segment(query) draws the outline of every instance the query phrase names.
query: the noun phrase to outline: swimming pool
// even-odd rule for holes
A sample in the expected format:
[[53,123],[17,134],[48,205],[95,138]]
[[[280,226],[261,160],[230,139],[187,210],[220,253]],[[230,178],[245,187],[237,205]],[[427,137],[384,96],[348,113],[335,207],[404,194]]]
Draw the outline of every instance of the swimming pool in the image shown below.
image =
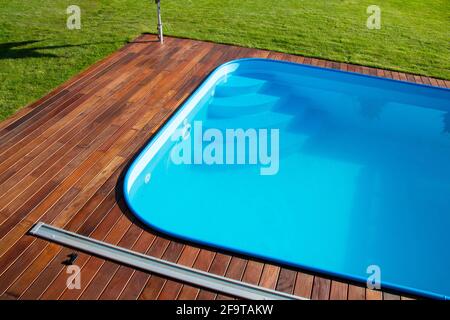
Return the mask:
[[147,225],[171,236],[205,245],[362,282],[381,282],[381,287],[443,299],[450,297],[450,252],[448,248],[450,241],[450,90],[268,59],[242,59],[229,62],[217,68],[178,110],[133,161],[125,176],[124,193],[127,204],[134,214]]

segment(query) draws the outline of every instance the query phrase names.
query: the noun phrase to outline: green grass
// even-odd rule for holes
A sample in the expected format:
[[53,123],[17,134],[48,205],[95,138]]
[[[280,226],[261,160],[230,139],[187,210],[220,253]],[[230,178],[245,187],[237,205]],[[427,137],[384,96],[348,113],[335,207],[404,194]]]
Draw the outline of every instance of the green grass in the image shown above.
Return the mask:
[[[450,79],[450,0],[380,0],[376,1],[354,0],[248,0],[244,1],[228,0],[162,0],[166,35],[171,35],[280,51],[402,71],[448,79]],[[0,0],[0,120],[6,118],[19,108],[37,99],[82,70],[112,52],[141,33],[155,31],[155,8],[151,0],[27,0]],[[382,8],[382,30],[368,30],[366,26],[366,6],[377,3]],[[68,30],[66,26],[66,7],[71,4],[80,5],[82,12],[82,30]]]

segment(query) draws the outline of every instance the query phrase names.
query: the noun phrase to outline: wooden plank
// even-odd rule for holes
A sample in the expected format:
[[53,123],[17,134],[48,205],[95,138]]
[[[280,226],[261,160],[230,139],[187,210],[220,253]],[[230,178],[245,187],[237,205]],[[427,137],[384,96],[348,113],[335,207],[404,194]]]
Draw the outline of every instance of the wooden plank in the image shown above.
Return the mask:
[[[228,269],[232,257],[221,253],[217,253],[208,271],[208,272],[222,276],[225,276],[225,274]],[[202,289],[197,296],[196,300],[213,300],[217,298],[217,294],[214,292],[209,291],[204,289]],[[248,268],[248,263],[247,266]],[[245,277],[245,272],[244,275]]]
[[297,273],[295,270],[288,269],[286,268],[281,268],[276,287],[276,290],[279,291],[291,294],[293,294],[295,286]]
[[[209,270],[216,253],[205,249],[202,249],[199,254],[193,266],[193,268],[200,270],[205,271]],[[184,285],[178,294],[177,299],[182,300],[192,300],[196,299],[196,298],[199,293],[200,289],[189,285]]]
[[301,272],[298,272],[297,274],[295,286],[294,290],[294,294],[300,297],[310,299],[312,294],[312,290],[314,281],[314,277],[313,275]]
[[[7,171],[2,173],[0,181],[4,181],[5,178],[8,178],[8,172],[14,169],[21,172],[23,169],[21,163],[15,163],[18,162],[24,162],[29,157],[41,154],[45,149],[52,145],[52,142],[60,140],[68,140],[63,136],[67,136],[73,132],[73,130],[65,133],[64,128],[73,124],[79,125],[83,123],[82,121],[88,121],[84,123],[88,123],[93,122],[88,118],[94,115],[98,108],[92,108],[91,106],[99,103],[101,98],[100,94],[95,92],[94,91],[96,87],[106,91],[104,84],[99,84],[96,86],[90,87],[92,92],[89,94],[84,94],[83,98],[73,103],[74,110],[68,114],[60,121],[56,122],[60,117],[53,117],[52,119],[54,124],[48,127],[48,129],[40,134],[33,133],[33,136],[29,139],[23,139],[19,151],[15,150],[14,155],[9,157],[8,160],[3,162],[2,165],[6,167],[10,164],[10,168]],[[95,93],[99,96],[92,97],[93,93]],[[42,125],[40,128],[45,129]],[[112,93],[111,89],[108,93]],[[111,98],[114,99],[113,95]]]
[[314,279],[312,293],[311,299],[316,300],[328,300],[330,296],[331,282],[331,280],[319,276],[315,276]]
[[[128,282],[124,289],[119,297],[120,300],[136,300],[139,296],[151,276],[147,273],[140,271],[136,271]],[[169,240],[158,237],[150,249],[147,253],[149,255],[157,258],[161,258],[167,248],[169,244]]]
[[[78,298],[81,300],[97,300],[105,289],[107,285],[111,280],[118,270],[120,266],[114,262],[109,261],[105,261],[98,270],[92,280],[89,284],[85,284],[85,288],[81,295]],[[136,244],[143,231],[141,228],[134,224],[133,223],[126,233],[123,238],[119,243],[118,246],[128,249],[132,250],[136,250]],[[83,268],[83,276],[87,269],[89,273],[94,273],[89,270],[89,264]]]
[[[92,226],[96,225],[91,223],[94,221],[99,221],[101,224],[104,220],[109,221],[105,218],[98,219],[101,217],[108,217],[107,213],[110,207],[114,205],[114,192],[112,189],[111,191],[108,197],[107,193],[101,192],[104,196],[100,197],[95,196],[87,202],[85,207],[77,213],[67,226],[69,229],[84,221],[84,227],[80,228],[79,232],[85,235],[92,231]],[[107,182],[102,186],[106,189],[111,189],[114,187]],[[93,211],[91,210],[95,210],[93,214],[90,214],[87,218],[85,214]],[[117,215],[117,205],[112,211]],[[105,197],[103,201],[98,206],[98,201],[99,201],[103,198],[101,197]],[[114,182],[114,177],[108,181]],[[114,219],[113,222],[117,222],[117,219]],[[99,191],[100,192],[102,188],[100,188]],[[49,277],[44,277],[47,279]]]
[[[46,269],[41,272],[41,273],[29,288],[22,294],[21,298],[30,300],[31,299],[57,299],[62,293],[65,287],[67,276],[64,272],[66,268],[60,263],[72,250],[65,248],[53,260]],[[116,205],[110,212],[104,220],[100,223],[96,229],[90,236],[95,239],[104,241],[118,222],[121,216],[121,212]],[[79,254],[76,263],[77,266],[83,267],[89,257],[87,254]]]
[[346,283],[339,281],[333,280],[331,283],[330,300],[347,300],[348,298],[348,293],[349,285]]
[[280,267],[273,265],[269,264],[265,264],[263,270],[259,283],[260,286],[265,287],[271,289],[275,289],[280,272]]
[[[121,266],[111,279],[107,285],[103,292],[99,298],[101,300],[116,300],[120,295],[123,289],[128,281],[134,273],[134,269],[125,266]],[[145,253],[151,246],[156,237],[155,235],[148,232],[143,232],[142,236],[139,239],[133,249],[135,251],[141,253]]]
[[382,292],[378,290],[366,289],[366,300],[382,300],[383,293]]
[[[155,300],[158,296],[167,280],[164,278],[159,276],[153,275],[147,283],[139,297],[140,300]],[[176,262],[180,256],[180,255],[184,248],[184,244],[176,242],[171,242],[168,247],[166,251],[162,257],[162,259],[172,262]]]
[[[169,280],[164,285],[157,299],[162,300],[174,300],[178,295],[182,287],[181,283],[175,281]],[[177,263],[185,266],[192,267],[201,249],[191,246],[185,246],[181,255]]]
[[398,295],[386,292],[383,292],[383,300],[399,300],[402,298]]
[[[58,299],[70,300],[79,299],[88,289],[87,293],[89,294],[89,288],[93,288],[90,285],[94,278],[97,273],[104,264],[105,262],[104,260],[96,257],[90,257],[84,266],[82,267],[80,272],[83,278],[83,284],[80,290],[71,290],[66,288],[63,293]],[[119,239],[116,244],[120,246],[129,247],[133,243],[134,237],[126,237],[126,235],[133,235],[133,233],[138,232],[133,226],[130,220],[129,221],[124,215],[111,233],[111,237],[114,237],[114,239]],[[113,269],[112,267],[109,269]]]
[[[45,102],[41,107],[45,107],[45,110],[53,106],[57,103],[57,108],[51,108],[52,112],[50,115],[48,112],[41,112],[43,116],[36,119],[34,114],[28,114],[33,116],[31,125],[27,126],[25,130],[20,130],[18,134],[14,135],[15,131],[11,130],[8,131],[8,135],[3,135],[2,140],[2,144],[5,148],[5,141],[13,142],[24,137],[24,135],[31,133],[34,130],[40,130],[38,125],[44,123],[48,120],[54,115],[61,111],[60,107],[64,104],[65,100],[58,100],[61,96],[61,94],[58,94],[53,97]],[[116,71],[120,67],[124,65],[134,57],[134,54],[129,53],[124,57],[120,58],[124,61],[117,62],[109,67],[100,70],[100,72],[95,75],[97,79],[111,69],[112,66],[116,67]],[[73,96],[69,94],[70,90],[68,89],[61,92],[65,93],[65,97],[69,97]],[[73,93],[76,89],[83,89],[79,87],[77,88],[77,84],[75,84],[70,88]],[[15,127],[20,129],[28,122],[21,121],[20,125]],[[40,108],[35,108],[34,113],[40,112]],[[93,84],[90,82],[86,82],[86,87],[87,85],[91,86]]]
[[348,290],[348,300],[365,300],[366,298],[366,291],[364,287],[350,284]]
[[[64,211],[74,198],[75,200],[82,190],[89,189],[90,184],[102,182],[111,175],[114,170],[123,162],[123,158],[111,158],[108,154],[103,154],[104,156],[97,164],[101,164],[106,165],[106,168],[102,168],[100,172],[97,166],[93,165],[89,169],[70,189],[65,193],[57,189],[64,187],[64,182],[59,186],[52,195],[51,195],[25,219],[30,222],[25,227],[29,227],[33,222],[38,221],[53,222],[55,215],[56,215]],[[18,225],[11,229],[11,230],[0,242],[2,246],[5,250],[12,245],[17,238],[17,231],[21,229],[23,233],[27,230],[25,229]],[[85,182],[91,180],[87,185],[82,184]],[[80,177],[75,171],[75,177]],[[77,172],[81,174],[84,170]],[[101,153],[97,155],[100,157]],[[80,166],[79,169],[84,167]]]
[[[49,280],[55,277],[61,270],[62,266],[61,261],[65,260],[70,251],[69,249],[63,250],[57,245],[55,250],[53,245],[49,245],[44,251],[45,254],[41,254],[30,266],[24,273],[22,277],[17,280],[7,291],[8,294],[14,295],[19,297],[22,299],[35,299],[39,297],[42,292],[48,285]],[[89,236],[95,236],[102,233],[100,232],[108,228],[104,226],[103,221],[97,225],[95,231]],[[45,274],[45,277],[39,277],[43,270],[49,268]],[[109,223],[113,223],[112,219],[106,219]],[[29,288],[31,282],[33,288]],[[118,215],[114,218],[118,219]],[[41,281],[34,281],[38,279]],[[51,262],[57,262],[52,264]]]
[[[45,248],[47,244],[46,242],[36,240],[22,253],[17,255],[17,257],[12,265],[8,268],[4,268],[4,272],[0,277],[1,280],[0,291],[16,279],[24,270],[24,266],[33,262],[36,258]],[[97,226],[91,222],[96,220],[104,207],[109,208],[113,205],[114,195],[112,191],[109,196],[104,199],[97,211],[93,211],[92,208],[86,207],[86,211],[88,214],[89,219],[85,220],[72,220],[68,226],[69,231],[73,227],[77,232],[77,230],[82,234],[89,234]],[[5,261],[3,255],[0,261],[1,262]],[[33,239],[32,237],[28,236],[27,239]],[[107,186],[110,188],[113,186]]]
[[[232,279],[240,281],[242,278],[245,269],[247,264],[247,260],[237,257],[233,257],[230,262],[227,269],[225,276]],[[221,300],[225,300],[232,299],[232,298],[222,294],[219,294],[216,298],[216,299]]]
[[[95,128],[92,123],[93,122],[98,125],[100,120],[98,120],[104,118],[103,121],[104,122],[108,120],[108,118],[104,116],[113,114],[113,110],[111,110],[105,109],[107,110],[102,110],[100,114],[96,116],[96,119],[91,119],[87,118],[86,120],[88,125],[84,128],[91,128],[91,130]],[[123,97],[118,102],[111,104],[110,102],[109,106],[112,107],[116,107],[114,108],[120,107],[121,103],[125,101]],[[139,79],[140,78],[135,78],[134,82],[128,83],[128,87],[127,87],[123,89],[127,91],[132,88],[133,84],[135,84]],[[150,74],[149,78],[148,78],[141,80],[143,84],[144,83],[148,82],[148,80],[153,79],[153,74]],[[79,128],[75,128],[69,132],[75,132],[79,135],[81,134]],[[66,139],[67,135],[66,135],[59,139],[66,143],[71,140]],[[33,163],[32,169],[33,167],[34,169],[33,173],[36,177],[36,163]],[[12,188],[12,185],[3,185],[2,187],[10,189]],[[135,89],[134,91],[128,92],[128,96],[124,96],[128,98],[131,93],[131,95],[137,90]],[[142,74],[146,74],[145,70],[140,72]],[[77,140],[78,139],[71,136],[72,141],[73,139]],[[138,91],[143,90],[138,87],[137,85]],[[90,104],[86,104],[86,106],[90,106]],[[23,168],[21,171],[23,172]],[[102,97],[105,98],[107,97]],[[47,157],[49,156],[48,154]]]
[[242,280],[244,282],[256,285],[258,285],[259,282],[263,271],[264,265],[262,262],[255,261],[249,260],[246,267]]

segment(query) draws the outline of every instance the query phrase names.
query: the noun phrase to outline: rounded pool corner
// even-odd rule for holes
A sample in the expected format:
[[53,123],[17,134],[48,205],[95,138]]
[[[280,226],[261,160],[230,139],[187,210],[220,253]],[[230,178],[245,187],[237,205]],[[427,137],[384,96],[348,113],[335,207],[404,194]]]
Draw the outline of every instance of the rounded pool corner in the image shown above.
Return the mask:
[[[387,288],[430,297],[444,299],[450,295],[450,283],[443,282],[444,268],[450,266],[450,258],[442,253],[450,238],[444,227],[450,223],[450,218],[443,215],[450,207],[445,198],[445,188],[450,186],[450,139],[443,134],[450,126],[445,121],[445,116],[450,114],[450,90],[388,79],[263,58],[243,58],[226,62],[214,69],[153,137],[134,160],[126,172],[123,183],[125,202],[133,214],[145,225],[163,234],[204,245],[361,282],[367,280],[367,260],[380,265],[382,272],[381,284]],[[280,173],[273,177],[258,176],[254,167],[239,167],[177,166],[170,162],[170,151],[176,143],[170,139],[186,118],[223,129],[242,125],[243,120],[250,119],[249,128],[280,130]],[[426,226],[435,233],[433,237],[420,234],[420,242],[414,229]],[[414,252],[418,257],[415,269],[407,268],[408,252]],[[433,200],[433,213],[428,207]],[[423,155],[422,160],[415,157],[418,153]]]

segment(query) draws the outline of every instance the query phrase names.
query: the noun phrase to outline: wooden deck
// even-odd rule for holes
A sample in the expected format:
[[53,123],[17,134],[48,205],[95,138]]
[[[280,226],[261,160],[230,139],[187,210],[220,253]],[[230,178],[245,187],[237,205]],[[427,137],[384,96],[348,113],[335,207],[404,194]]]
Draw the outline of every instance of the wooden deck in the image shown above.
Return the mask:
[[185,244],[142,229],[125,207],[119,187],[124,170],[132,158],[161,125],[215,67],[226,61],[242,57],[266,57],[446,87],[450,87],[450,82],[424,77],[266,51],[167,37],[165,45],[160,45],[152,35],[143,35],[117,52],[83,72],[43,98],[18,112],[14,117],[0,123],[0,294],[2,299],[226,299],[230,298],[149,274],[81,253],[75,263],[81,267],[82,290],[66,290],[67,273],[62,262],[72,250],[25,234],[35,222],[40,221],[143,253],[232,278],[312,299],[408,299],[394,294],[368,290],[360,286],[259,261],[250,260]]

